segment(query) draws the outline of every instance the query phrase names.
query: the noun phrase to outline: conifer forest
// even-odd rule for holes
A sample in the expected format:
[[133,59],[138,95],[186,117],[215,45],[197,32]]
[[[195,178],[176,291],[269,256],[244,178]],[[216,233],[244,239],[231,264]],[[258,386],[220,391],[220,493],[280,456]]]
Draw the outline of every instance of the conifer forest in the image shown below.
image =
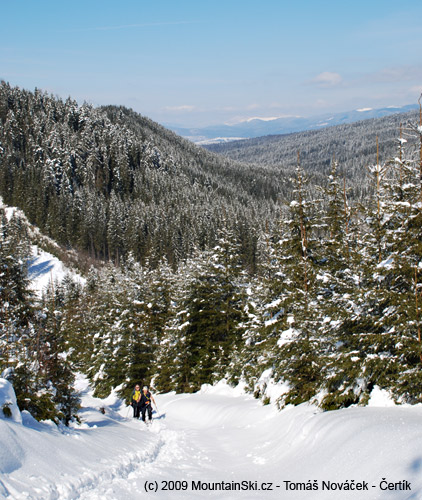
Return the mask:
[[[152,385],[156,392],[193,392],[224,379],[234,386],[240,382],[264,404],[270,403],[267,384],[281,384],[286,388],[276,402],[279,408],[311,401],[327,411],[366,403],[374,386],[388,390],[397,403],[422,403],[422,114],[395,115],[394,136],[383,134],[386,118],[362,123],[359,129],[359,155],[353,148],[356,126],[336,126],[340,152],[321,147],[325,131],[289,137],[305,145],[293,153],[290,141],[275,159],[264,161],[263,148],[256,152],[254,163],[245,163],[240,142],[234,158],[201,148],[129,109],[115,106],[97,107],[60,99],[40,90],[28,91],[2,83],[0,87],[0,195],[5,206],[21,209],[9,218],[5,209],[0,209],[0,372],[13,383],[21,410],[27,409],[39,420],[50,418],[67,423],[78,415],[79,399],[73,387],[75,371],[87,374],[97,396],[106,397],[114,387],[127,399],[136,381]],[[56,253],[87,280],[82,285],[69,274],[62,282],[52,282],[40,297],[30,291],[27,264],[36,228],[54,245],[45,249]]]

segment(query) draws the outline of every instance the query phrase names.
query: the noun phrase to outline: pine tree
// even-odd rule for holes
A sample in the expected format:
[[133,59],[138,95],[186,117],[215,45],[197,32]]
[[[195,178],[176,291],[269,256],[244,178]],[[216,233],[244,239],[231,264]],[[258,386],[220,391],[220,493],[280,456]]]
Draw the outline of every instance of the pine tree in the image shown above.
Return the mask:
[[0,210],[0,333],[0,363],[4,370],[8,366],[14,366],[21,355],[25,353],[25,346],[33,334],[33,326],[31,320],[33,314],[31,294],[27,277],[26,260],[28,256],[28,246],[25,240],[26,235],[21,230],[19,221],[14,216],[9,223],[4,210]]
[[318,334],[318,305],[316,293],[316,275],[319,257],[319,243],[315,233],[316,202],[307,199],[306,186],[307,180],[301,168],[298,154],[298,163],[295,180],[295,199],[291,201],[286,217],[281,222],[281,239],[278,246],[280,269],[283,279],[283,290],[278,307],[283,311],[281,320],[277,325],[279,336],[277,343],[278,351],[274,363],[274,379],[288,384],[289,390],[278,400],[281,406],[292,403],[297,404],[310,399],[316,394],[321,382],[321,364],[320,355],[324,349]]

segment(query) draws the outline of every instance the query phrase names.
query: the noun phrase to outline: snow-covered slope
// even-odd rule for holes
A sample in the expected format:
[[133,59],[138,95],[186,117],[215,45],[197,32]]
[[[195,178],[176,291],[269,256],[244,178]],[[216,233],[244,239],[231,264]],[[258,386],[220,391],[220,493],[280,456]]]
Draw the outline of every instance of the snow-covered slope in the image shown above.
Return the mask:
[[[31,246],[31,257],[28,263],[28,276],[30,280],[30,288],[40,297],[42,293],[51,283],[61,282],[66,275],[71,275],[72,279],[84,284],[86,280],[78,273],[68,268],[57,257],[41,248],[36,243]],[[40,233],[39,229],[29,223],[23,211],[15,207],[5,206],[0,196],[0,209],[4,209],[8,220],[15,214],[19,216],[27,225],[30,238],[36,241],[42,241],[50,247],[58,247],[57,242]]]
[[[151,428],[131,418],[130,413],[113,395],[104,401],[93,398],[85,379],[80,377],[77,384],[83,395],[82,426],[70,429],[57,429],[54,424],[37,423],[27,414],[23,413],[23,425],[6,419],[0,420],[0,461],[0,496],[16,499],[117,499],[142,498],[175,499],[189,498],[256,499],[277,498],[301,500],[312,499],[422,499],[422,437],[420,430],[422,407],[366,407],[323,413],[308,404],[278,412],[273,406],[263,406],[256,400],[222,383],[215,387],[205,387],[199,393],[188,395],[165,394],[156,397],[160,412]],[[203,489],[217,483],[216,488],[244,481],[253,487],[272,487],[273,491],[197,491],[201,481]],[[335,483],[368,485],[369,491],[343,491],[323,489],[323,481]],[[388,487],[384,480],[403,486],[410,482],[411,491],[380,489]],[[371,403],[385,405],[385,396],[377,390]],[[144,493],[147,480],[152,489],[158,488],[157,493]],[[319,489],[310,491],[297,489],[315,484]],[[105,407],[105,416],[98,410]]]
[[61,282],[66,275],[71,275],[72,279],[84,284],[86,280],[77,273],[68,269],[59,259],[50,253],[41,249],[36,245],[31,245],[32,256],[28,263],[28,276],[31,282],[30,288],[39,295],[52,283]]

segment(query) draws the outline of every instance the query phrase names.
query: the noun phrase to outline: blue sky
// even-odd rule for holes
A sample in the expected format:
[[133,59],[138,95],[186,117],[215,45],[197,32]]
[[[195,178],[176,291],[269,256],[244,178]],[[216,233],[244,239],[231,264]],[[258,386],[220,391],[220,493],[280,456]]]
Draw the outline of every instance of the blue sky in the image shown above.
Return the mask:
[[94,104],[124,104],[160,122],[193,126],[234,122],[251,117],[272,117],[288,115],[310,116],[327,112],[415,103],[422,91],[422,3],[418,0],[384,1],[372,0],[347,2],[315,0],[255,0],[178,0],[146,1],[142,0],[100,1],[0,0],[2,22],[0,30],[0,78],[28,89],[41,88],[65,98],[70,95],[81,102],[85,100]]

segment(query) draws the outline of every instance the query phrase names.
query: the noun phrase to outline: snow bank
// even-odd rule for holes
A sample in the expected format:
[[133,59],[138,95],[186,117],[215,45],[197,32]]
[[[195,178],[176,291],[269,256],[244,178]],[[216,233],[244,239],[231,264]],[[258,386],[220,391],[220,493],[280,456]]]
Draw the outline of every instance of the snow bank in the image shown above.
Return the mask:
[[262,395],[270,399],[271,403],[276,403],[278,399],[289,390],[289,386],[287,382],[281,383],[275,383],[273,377],[273,371],[270,367],[262,373],[256,384],[256,388],[260,390],[261,394]]
[[[12,384],[7,380],[3,378],[0,378],[0,419],[6,419],[11,420],[18,423],[22,423],[22,419],[20,411],[17,405],[15,393]],[[9,409],[10,411],[10,417],[9,414]]]
[[[79,381],[80,387],[84,388],[83,397],[84,406],[80,415],[84,424],[72,428],[58,427],[51,422],[37,422],[27,412],[23,412],[23,424],[17,429],[16,423],[6,420],[0,420],[0,498],[52,500],[75,499],[86,493],[96,489],[101,484],[111,484],[117,477],[129,485],[132,485],[128,478],[132,471],[155,460],[163,444],[161,439],[149,432],[140,421],[133,422],[123,416],[128,414],[121,401],[109,400],[109,406],[102,400],[98,400],[92,396],[87,385]],[[96,407],[104,407],[105,415],[98,411]],[[94,493],[91,498],[101,498]],[[105,498],[117,498],[106,494]]]

